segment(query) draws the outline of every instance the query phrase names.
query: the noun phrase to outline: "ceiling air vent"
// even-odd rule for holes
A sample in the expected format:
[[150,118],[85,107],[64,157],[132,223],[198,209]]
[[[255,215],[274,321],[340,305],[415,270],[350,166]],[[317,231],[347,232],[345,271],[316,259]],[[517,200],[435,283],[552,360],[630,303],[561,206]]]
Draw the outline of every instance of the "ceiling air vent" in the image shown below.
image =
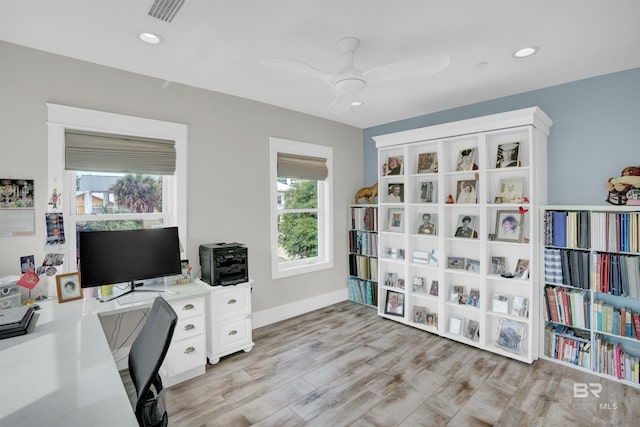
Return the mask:
[[148,13],[149,16],[153,17],[166,22],[172,22],[178,12],[183,5],[186,0],[154,0],[153,4],[150,9]]

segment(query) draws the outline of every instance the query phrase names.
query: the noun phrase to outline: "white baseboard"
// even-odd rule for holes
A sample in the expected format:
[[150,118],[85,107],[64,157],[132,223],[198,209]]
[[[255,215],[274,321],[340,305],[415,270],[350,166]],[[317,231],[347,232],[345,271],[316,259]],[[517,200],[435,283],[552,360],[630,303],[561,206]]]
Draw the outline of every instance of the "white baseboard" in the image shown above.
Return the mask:
[[340,290],[303,300],[257,312],[252,313],[252,328],[254,329],[294,317],[305,313],[331,305],[348,299],[348,290],[345,288]]

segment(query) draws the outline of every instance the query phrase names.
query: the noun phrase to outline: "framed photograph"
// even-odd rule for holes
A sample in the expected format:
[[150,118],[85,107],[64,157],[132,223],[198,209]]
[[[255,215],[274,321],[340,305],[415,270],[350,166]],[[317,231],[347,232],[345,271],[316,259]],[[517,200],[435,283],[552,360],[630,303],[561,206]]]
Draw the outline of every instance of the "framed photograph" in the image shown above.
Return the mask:
[[439,250],[437,249],[433,249],[431,252],[429,260],[429,265],[434,267],[438,267],[439,265]]
[[528,298],[519,296],[514,296],[513,298],[511,311],[511,315],[524,318],[528,318]]
[[496,275],[498,275],[503,274],[507,272],[506,263],[506,257],[498,256],[492,256],[491,259],[491,266],[490,273]]
[[418,165],[417,172],[418,174],[427,173],[436,173],[438,170],[437,152],[432,152],[428,153],[418,153]]
[[492,311],[496,313],[504,314],[508,314],[509,310],[509,300],[507,295],[502,294],[494,293],[492,303]]
[[459,216],[457,226],[454,236],[464,238],[477,238],[478,236],[477,230],[475,229],[477,220],[477,215],[467,215],[463,214]]
[[400,208],[390,208],[388,211],[388,231],[393,232],[400,232],[400,233],[404,232],[404,210]]
[[495,203],[522,203],[523,198],[524,178],[520,177],[521,178],[501,178],[499,184],[498,193],[495,198]]
[[465,295],[464,292],[464,286],[459,285],[455,285],[451,287],[450,301],[458,303],[461,297],[461,296]]
[[386,314],[403,317],[404,315],[404,301],[405,297],[404,293],[397,292],[393,291],[388,291],[386,297],[385,309],[384,313]]
[[79,272],[74,272],[70,273],[62,274],[56,276],[56,281],[58,298],[58,302],[62,303],[83,298],[82,297],[82,292]]
[[437,313],[427,313],[426,316],[426,320],[425,324],[428,326],[432,326],[437,328],[438,322],[438,320]]
[[497,345],[509,351],[520,353],[522,352],[526,329],[526,324],[516,321],[504,318],[501,318],[499,322],[499,335]]
[[437,199],[437,182],[433,181],[423,181],[418,183],[418,201],[421,203],[436,203]]
[[383,175],[387,176],[392,175],[401,175],[404,173],[403,168],[403,156],[393,156],[388,158],[387,162],[383,166]]
[[461,204],[473,204],[477,203],[476,180],[461,180],[457,182],[457,188],[456,203]]
[[426,286],[425,279],[422,277],[416,277],[414,276],[412,281],[413,287],[413,292],[418,293],[426,293]]
[[396,287],[397,279],[397,273],[393,272],[386,272],[385,275],[384,281],[384,285],[390,287]]
[[382,258],[399,259],[404,259],[404,249],[398,248],[383,248],[382,253]]
[[462,335],[464,323],[464,318],[460,316],[453,315],[449,315],[449,323],[448,332],[451,334],[458,335]]
[[479,305],[480,293],[479,289],[474,289],[472,288],[469,293],[466,303],[469,305],[479,308]]
[[400,289],[405,289],[405,280],[402,278],[398,278],[396,283],[396,287]]
[[465,262],[465,258],[461,257],[455,257],[449,256],[451,257],[447,257],[447,268],[452,269],[464,269]]
[[480,261],[478,260],[465,258],[465,270],[468,271],[478,273],[480,270]]
[[514,276],[519,277],[524,279],[528,279],[529,275],[529,260],[525,259],[519,259],[517,263],[516,268],[514,272]]
[[469,339],[473,341],[477,341],[479,337],[479,324],[476,320],[469,319],[467,323],[467,326],[465,330],[464,336]]
[[476,152],[476,147],[467,148],[460,150],[457,160],[456,171],[469,171],[473,170]]
[[414,315],[413,320],[415,323],[426,324],[427,308],[422,306],[414,306]]
[[519,154],[519,142],[511,142],[513,143],[500,144],[497,149],[496,169],[497,168],[514,167],[518,166]]
[[402,203],[404,200],[404,184],[398,183],[393,183],[388,185],[388,192],[386,202],[389,203]]
[[425,235],[429,235],[436,236],[437,234],[437,229],[436,225],[437,221],[437,214],[427,213],[418,214],[418,223],[420,224],[417,231],[417,234]]
[[524,215],[519,213],[519,211],[501,210],[497,212],[496,219],[495,240],[499,241],[522,242],[522,223]]
[[431,284],[431,285],[429,293],[430,295],[437,296],[439,295],[439,284],[438,280],[433,280]]

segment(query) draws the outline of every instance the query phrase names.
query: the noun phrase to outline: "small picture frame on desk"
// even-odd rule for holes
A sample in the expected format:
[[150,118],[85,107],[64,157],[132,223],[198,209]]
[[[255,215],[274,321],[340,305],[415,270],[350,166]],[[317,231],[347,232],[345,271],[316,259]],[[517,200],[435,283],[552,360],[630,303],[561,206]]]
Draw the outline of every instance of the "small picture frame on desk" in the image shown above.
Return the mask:
[[73,272],[64,274],[56,275],[56,281],[58,298],[58,302],[63,303],[83,298],[82,297],[82,292],[79,272]]

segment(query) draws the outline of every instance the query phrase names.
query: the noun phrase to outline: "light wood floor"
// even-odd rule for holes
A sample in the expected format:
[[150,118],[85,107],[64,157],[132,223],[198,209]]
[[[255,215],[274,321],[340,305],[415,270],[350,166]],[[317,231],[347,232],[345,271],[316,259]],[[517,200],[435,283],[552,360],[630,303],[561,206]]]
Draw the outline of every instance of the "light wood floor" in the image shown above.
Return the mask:
[[[254,330],[255,347],[251,353],[240,352],[222,359],[218,365],[209,365],[205,375],[168,389],[166,395],[170,426],[194,427],[199,426],[403,426],[571,426],[638,425],[640,412],[640,390],[540,359],[531,366],[429,334],[377,316],[374,309],[349,302],[343,302],[295,318]],[[600,398],[573,398],[573,386],[575,382],[598,383],[604,386]]]

